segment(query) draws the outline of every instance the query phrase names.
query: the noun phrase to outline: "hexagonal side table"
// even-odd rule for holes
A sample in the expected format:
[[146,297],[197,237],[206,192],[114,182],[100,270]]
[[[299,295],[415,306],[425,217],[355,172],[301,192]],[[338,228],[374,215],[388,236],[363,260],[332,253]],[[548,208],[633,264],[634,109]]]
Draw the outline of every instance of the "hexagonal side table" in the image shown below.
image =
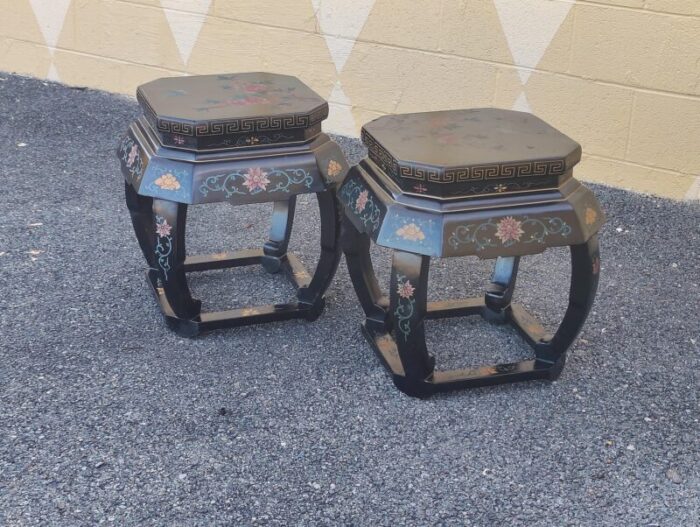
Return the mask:
[[[370,156],[352,169],[338,192],[345,211],[341,238],[353,284],[366,316],[363,333],[401,391],[423,398],[435,392],[533,379],[557,379],[564,365],[566,352],[581,330],[594,299],[600,266],[597,233],[605,218],[593,194],[572,177],[572,169],[580,157],[580,146],[536,117],[526,113],[489,109],[384,116],[364,126],[363,136]],[[448,371],[435,370],[435,361],[426,348],[424,328],[425,319],[477,315],[491,322],[512,324],[534,350],[535,358],[514,363]],[[570,246],[572,269],[568,308],[556,333],[549,336],[540,323],[520,305],[511,303],[521,256],[535,254],[556,246]],[[427,302],[429,257],[455,257],[468,255],[497,260],[490,284],[483,298]],[[389,295],[383,292],[376,279],[369,252],[371,241],[394,250]]]
[[[338,146],[320,131],[320,123],[328,114],[327,103],[294,77],[254,72],[250,74],[214,75],[160,79],[139,87],[138,98],[145,115],[133,123],[117,149],[126,183],[126,200],[138,241],[149,267],[147,277],[169,326],[181,335],[192,336],[208,330],[295,318],[316,319],[323,309],[325,292],[339,263],[339,207],[335,193],[336,186],[345,176],[348,166]],[[266,202],[275,202],[269,239],[262,248],[221,254],[186,256],[185,231],[188,206],[223,201],[236,205]],[[260,264],[270,273],[283,272],[297,289],[297,301],[208,313],[201,312],[201,302],[192,298],[185,275],[191,272],[242,266]],[[287,252],[295,211],[296,195],[315,192],[320,208],[321,230],[321,255],[314,273],[310,275],[295,255]]]

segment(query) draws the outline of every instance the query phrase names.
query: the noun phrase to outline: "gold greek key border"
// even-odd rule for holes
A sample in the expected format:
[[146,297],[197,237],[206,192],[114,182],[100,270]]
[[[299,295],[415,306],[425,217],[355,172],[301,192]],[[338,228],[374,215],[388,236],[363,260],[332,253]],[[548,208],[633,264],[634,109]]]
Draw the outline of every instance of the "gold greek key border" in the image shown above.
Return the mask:
[[137,99],[142,108],[147,119],[154,128],[161,132],[200,137],[205,136],[216,136],[250,132],[265,132],[307,128],[324,120],[328,115],[328,105],[324,104],[318,109],[309,114],[293,114],[236,119],[204,121],[197,124],[158,118],[157,114],[141,92],[137,90]]
[[370,134],[363,129],[361,135],[363,143],[367,146],[370,159],[391,176],[440,184],[445,184],[541,176],[558,176],[566,173],[566,166],[565,159],[559,159],[514,163],[504,163],[464,167],[458,167],[442,170],[433,167],[402,164],[395,158]]

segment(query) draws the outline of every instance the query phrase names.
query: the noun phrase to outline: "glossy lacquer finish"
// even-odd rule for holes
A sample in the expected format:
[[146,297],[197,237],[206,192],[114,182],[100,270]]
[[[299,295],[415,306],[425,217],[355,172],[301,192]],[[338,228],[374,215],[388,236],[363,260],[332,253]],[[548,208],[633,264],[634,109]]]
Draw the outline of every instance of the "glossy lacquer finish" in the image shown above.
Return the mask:
[[[339,263],[339,206],[335,194],[336,186],[344,179],[348,166],[338,146],[320,131],[320,122],[327,114],[327,104],[307,87],[292,77],[267,74],[233,74],[156,80],[139,88],[138,97],[146,115],[133,123],[121,141],[117,152],[125,179],[126,199],[138,241],[149,268],[147,277],[169,326],[181,335],[192,336],[208,330],[295,318],[316,319],[324,307],[324,294]],[[207,255],[186,255],[185,234],[188,206],[222,201],[237,205],[265,202],[274,202],[269,239],[258,249]],[[192,297],[187,282],[187,273],[258,264],[271,273],[283,272],[297,289],[297,299],[289,303],[251,307],[211,313],[201,313],[201,302]],[[315,193],[320,208],[321,230],[321,255],[314,274],[308,273],[296,256],[288,252],[297,195]]]
[[[353,284],[366,316],[362,331],[401,391],[421,398],[440,391],[534,379],[557,379],[564,365],[566,352],[582,328],[596,293],[600,263],[596,233],[605,218],[593,194],[572,177],[572,169],[580,157],[580,146],[539,119],[524,113],[499,110],[470,110],[382,117],[365,126],[362,134],[371,155],[351,170],[338,192],[345,211],[341,239]],[[426,348],[424,324],[425,319],[478,315],[496,324],[512,324],[533,349],[534,358],[520,362],[448,371],[435,370],[435,361]],[[525,308],[512,302],[520,258],[556,246],[570,246],[572,270],[568,307],[558,330],[551,336]],[[494,271],[483,297],[457,301],[427,302],[430,257],[467,256],[496,259]],[[388,295],[378,284],[369,254],[371,242],[394,250]],[[465,351],[470,340],[465,334]],[[392,152],[389,159],[381,152]]]

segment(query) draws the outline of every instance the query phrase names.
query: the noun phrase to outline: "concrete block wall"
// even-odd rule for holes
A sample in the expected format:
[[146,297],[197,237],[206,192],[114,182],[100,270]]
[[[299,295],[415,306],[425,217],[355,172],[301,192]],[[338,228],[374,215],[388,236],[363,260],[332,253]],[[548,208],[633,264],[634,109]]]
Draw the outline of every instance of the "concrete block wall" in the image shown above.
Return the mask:
[[385,113],[490,106],[532,111],[582,143],[585,156],[576,174],[582,179],[678,199],[700,199],[700,0],[100,0],[0,0],[0,70],[133,95],[138,85],[156,77],[200,73],[268,70],[296,75],[332,102],[326,130],[356,136],[362,123]]

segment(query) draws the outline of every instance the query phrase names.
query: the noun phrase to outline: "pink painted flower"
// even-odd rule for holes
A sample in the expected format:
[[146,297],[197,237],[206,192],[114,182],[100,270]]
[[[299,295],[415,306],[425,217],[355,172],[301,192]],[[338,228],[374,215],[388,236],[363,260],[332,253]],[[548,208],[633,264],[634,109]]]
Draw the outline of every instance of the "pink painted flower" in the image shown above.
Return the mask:
[[267,173],[260,168],[250,168],[244,176],[245,181],[242,185],[246,186],[251,193],[261,191],[265,191],[267,186],[270,182],[267,177]]
[[173,141],[178,145],[182,145],[185,143],[185,139],[183,136],[179,135],[174,135],[173,137]]
[[510,216],[501,219],[498,223],[496,235],[501,241],[504,244],[511,241],[514,242],[518,242],[524,233],[521,227],[522,223]]
[[397,292],[400,297],[406,299],[410,299],[414,295],[415,289],[408,279],[402,283],[398,283]]
[[356,211],[358,212],[362,212],[365,208],[368,201],[368,192],[367,190],[363,190],[358,196],[356,200],[355,207]]
[[267,87],[265,84],[259,83],[249,83],[244,86],[245,91],[249,92],[250,93],[259,93],[267,91]]
[[172,227],[167,221],[163,219],[162,222],[157,223],[156,226],[156,233],[157,233],[159,237],[165,237],[170,236]]
[[135,160],[138,155],[138,147],[135,143],[131,148],[128,155],[127,163],[127,167],[131,167],[134,163]]

